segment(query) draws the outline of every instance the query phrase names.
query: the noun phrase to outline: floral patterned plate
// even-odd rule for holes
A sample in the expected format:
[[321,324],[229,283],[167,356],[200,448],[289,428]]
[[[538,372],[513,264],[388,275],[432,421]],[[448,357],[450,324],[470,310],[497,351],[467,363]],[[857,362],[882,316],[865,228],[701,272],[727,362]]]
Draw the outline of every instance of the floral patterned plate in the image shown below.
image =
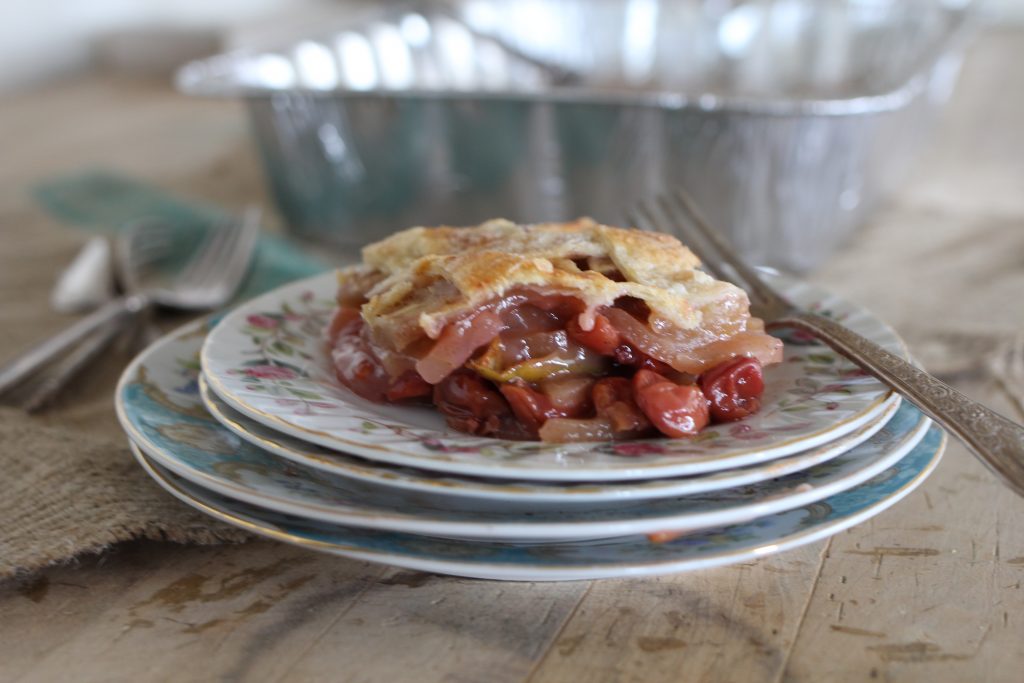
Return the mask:
[[569,507],[560,502],[452,498],[443,491],[423,492],[378,485],[295,464],[240,439],[208,415],[196,391],[195,342],[202,323],[189,325],[150,347],[129,366],[119,386],[115,405],[127,434],[151,458],[174,473],[217,493],[284,513],[350,526],[450,537],[501,540],[553,540],[599,538],[682,529],[696,529],[729,524],[803,505],[855,486],[895,463],[922,438],[930,422],[914,407],[906,403],[882,429],[864,443],[820,465],[792,475],[732,489],[649,501],[600,502]]
[[[607,481],[692,475],[750,465],[813,448],[851,432],[866,424],[892,392],[830,349],[795,335],[786,340],[785,362],[766,369],[766,391],[760,413],[736,424],[712,426],[693,439],[655,439],[614,443],[551,444],[503,440],[466,435],[446,429],[439,414],[429,408],[376,405],[354,395],[335,381],[322,337],[335,293],[335,275],[325,274],[291,284],[254,299],[225,316],[208,336],[201,354],[203,372],[212,389],[233,408],[260,423],[297,438],[376,461],[464,475],[552,481]],[[769,278],[797,304],[829,314],[890,350],[905,355],[902,343],[893,330],[866,311],[804,283],[774,275]]]
[[864,427],[819,447],[757,465],[695,476],[620,482],[552,482],[491,479],[443,474],[374,462],[340,453],[278,432],[248,418],[232,408],[210,390],[201,375],[199,379],[200,393],[205,407],[220,424],[248,442],[295,463],[354,479],[415,491],[442,492],[451,496],[500,500],[511,499],[530,501],[557,502],[563,506],[602,501],[638,500],[695,494],[747,485],[801,471],[829,460],[862,443],[881,429],[895,413],[900,403],[900,395],[894,395],[878,408],[879,415]]
[[365,561],[384,563],[416,570],[485,579],[528,581],[576,580],[668,574],[750,561],[826,538],[883,512],[917,488],[937,466],[945,447],[946,435],[934,425],[922,441],[906,456],[860,486],[816,502],[740,524],[693,533],[665,543],[650,543],[643,535],[595,541],[530,544],[462,541],[333,525],[278,513],[224,497],[191,483],[148,461],[137,449],[134,454],[148,473],[164,488],[184,502],[220,520],[264,536],[311,549]]

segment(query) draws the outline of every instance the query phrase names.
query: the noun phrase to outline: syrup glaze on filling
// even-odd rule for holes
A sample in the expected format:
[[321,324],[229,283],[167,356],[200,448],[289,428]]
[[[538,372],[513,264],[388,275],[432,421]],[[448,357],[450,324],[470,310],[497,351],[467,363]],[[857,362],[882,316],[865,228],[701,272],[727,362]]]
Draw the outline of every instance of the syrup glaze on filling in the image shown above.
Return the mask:
[[[546,265],[517,242],[514,263],[566,271],[578,280],[612,292],[603,302],[560,281],[556,288],[505,273],[503,288],[490,288],[487,300],[470,300],[476,284],[456,276],[422,278],[446,252],[434,242],[438,255],[411,254],[402,268],[359,267],[340,279],[337,310],[326,333],[339,382],[369,401],[433,403],[454,430],[484,436],[564,442],[667,436],[690,437],[709,423],[741,419],[758,411],[763,390],[762,365],[781,361],[782,342],[764,333],[762,321],[749,316],[746,295],[735,287],[683,272],[681,281],[697,283],[689,289],[714,296],[694,297],[699,315],[680,302],[680,309],[700,321],[685,328],[666,314],[663,293],[643,299],[650,286],[628,278],[612,259],[583,254]],[[457,237],[486,241],[488,252],[479,254],[500,266],[509,254],[496,251],[491,232]],[[620,242],[639,239],[631,231],[603,228],[626,236],[611,235]],[[407,231],[379,243],[393,249]],[[440,325],[429,316],[439,310],[447,311]],[[587,221],[580,229],[594,230],[602,227]],[[632,287],[624,293],[613,289],[617,283]],[[688,290],[675,286],[682,298]]]

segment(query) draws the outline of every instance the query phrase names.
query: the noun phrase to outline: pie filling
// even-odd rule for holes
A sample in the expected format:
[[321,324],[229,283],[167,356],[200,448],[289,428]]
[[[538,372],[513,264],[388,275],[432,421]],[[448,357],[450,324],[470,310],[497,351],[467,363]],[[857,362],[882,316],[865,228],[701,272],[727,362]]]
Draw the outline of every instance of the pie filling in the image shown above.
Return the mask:
[[696,329],[681,329],[654,316],[644,300],[623,295],[611,305],[589,309],[580,298],[521,287],[446,323],[433,340],[424,334],[399,350],[377,338],[360,313],[362,302],[349,291],[339,292],[339,303],[327,335],[338,380],[358,395],[373,402],[433,403],[453,429],[476,435],[511,439],[571,442],[663,436],[675,438],[693,436],[709,423],[739,420],[758,411],[763,390],[762,365],[781,361],[782,343],[764,332],[762,321],[747,315],[745,300],[718,302]]

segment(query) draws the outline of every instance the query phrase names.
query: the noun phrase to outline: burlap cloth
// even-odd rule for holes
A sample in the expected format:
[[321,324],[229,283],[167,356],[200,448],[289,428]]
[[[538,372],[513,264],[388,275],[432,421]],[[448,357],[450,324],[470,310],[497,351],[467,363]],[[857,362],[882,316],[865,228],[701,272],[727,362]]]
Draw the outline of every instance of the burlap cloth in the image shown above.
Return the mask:
[[81,431],[43,426],[15,409],[0,409],[0,441],[3,445],[3,477],[0,481],[0,579],[69,559],[83,553],[101,551],[113,543],[138,538],[202,544],[245,541],[247,533],[219,523],[181,504],[157,487],[135,463],[124,439],[92,436]]
[[[192,510],[163,491],[134,461],[113,411],[113,394],[118,376],[138,348],[116,348],[89,370],[44,413],[30,416],[13,406],[0,406],[0,580],[28,572],[130,539],[142,538],[201,544],[244,541],[249,535]],[[20,210],[6,217],[0,251],[0,362],[72,321],[50,309],[48,298],[54,279],[88,237],[89,228],[114,226],[142,211],[180,222],[185,233],[217,210],[104,173],[87,173],[51,181],[40,188],[39,202],[17,201]],[[241,295],[249,296],[323,268],[323,264],[278,237],[264,238],[252,270]],[[167,330],[185,323],[189,317],[163,314],[160,323]],[[14,406],[21,397],[15,395],[4,400]]]

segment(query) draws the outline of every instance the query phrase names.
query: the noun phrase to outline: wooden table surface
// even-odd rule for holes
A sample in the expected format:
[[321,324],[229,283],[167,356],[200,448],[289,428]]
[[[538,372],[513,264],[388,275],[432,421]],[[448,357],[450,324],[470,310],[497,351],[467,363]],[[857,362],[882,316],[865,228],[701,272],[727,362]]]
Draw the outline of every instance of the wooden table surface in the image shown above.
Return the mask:
[[[284,680],[505,682],[578,681],[1024,681],[1024,502],[997,483],[959,444],[952,444],[934,476],[918,492],[874,519],[826,541],[752,563],[658,579],[523,584],[447,578],[330,557],[270,542],[206,548],[138,541],[0,587],[0,681]],[[985,364],[1024,322],[1024,58],[1024,33],[989,33],[972,48],[961,83],[922,162],[894,201],[813,279],[873,309],[896,326],[925,361],[964,391],[1019,419],[1023,416]],[[90,79],[8,99],[0,104],[0,249],[25,249],[24,288],[3,294],[2,354],[30,343],[15,323],[35,315],[61,319],[44,309],[53,272],[31,266],[34,259],[70,256],[83,237],[45,217],[27,194],[33,181],[90,165],[113,169],[181,193],[233,207],[264,194],[258,167],[247,142],[243,111],[234,103],[188,100],[159,85]],[[94,374],[43,421],[114,433],[117,428],[109,402],[115,374]]]

